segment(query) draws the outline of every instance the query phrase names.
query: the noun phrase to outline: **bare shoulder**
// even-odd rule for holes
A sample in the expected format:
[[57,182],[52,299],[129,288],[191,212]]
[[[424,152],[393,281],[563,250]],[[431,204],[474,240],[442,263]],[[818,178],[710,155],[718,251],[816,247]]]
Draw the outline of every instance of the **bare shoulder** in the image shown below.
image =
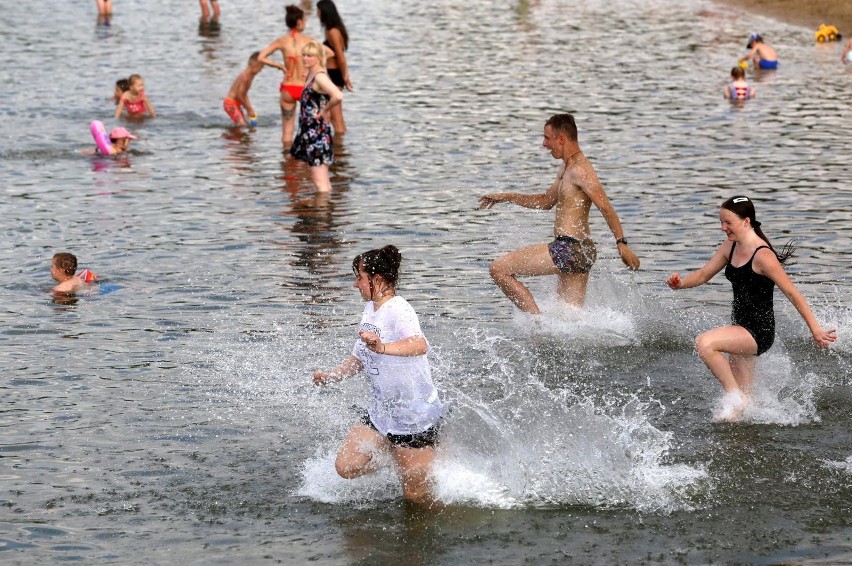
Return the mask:
[[600,185],[597,175],[592,164],[584,154],[581,153],[571,158],[565,166],[564,176],[569,179],[572,184],[582,188],[588,188]]
[[768,247],[762,247],[755,250],[753,264],[755,268],[762,269],[771,268],[781,266],[781,264],[775,252]]

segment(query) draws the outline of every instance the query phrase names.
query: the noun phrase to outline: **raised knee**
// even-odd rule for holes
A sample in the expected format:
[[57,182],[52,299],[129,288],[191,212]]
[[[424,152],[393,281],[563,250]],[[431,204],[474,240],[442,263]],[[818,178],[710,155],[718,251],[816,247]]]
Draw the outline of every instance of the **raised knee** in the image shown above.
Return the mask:
[[347,465],[345,462],[338,458],[335,463],[335,467],[337,474],[341,477],[345,479],[353,479],[359,475],[355,469]]
[[496,281],[511,276],[511,273],[506,270],[500,263],[499,260],[495,260],[490,264],[489,269],[489,273],[492,278]]
[[335,461],[335,468],[338,475],[345,479],[352,479],[361,475],[361,471],[357,466],[353,466],[350,460],[340,455],[339,454]]
[[701,334],[696,337],[694,344],[695,349],[699,356],[703,358],[712,351],[711,342],[710,338],[706,334]]

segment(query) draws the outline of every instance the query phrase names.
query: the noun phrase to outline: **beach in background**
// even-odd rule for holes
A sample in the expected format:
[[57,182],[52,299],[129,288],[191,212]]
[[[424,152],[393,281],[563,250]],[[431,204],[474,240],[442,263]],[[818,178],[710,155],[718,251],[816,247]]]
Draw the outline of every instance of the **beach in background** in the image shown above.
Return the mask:
[[[6,2],[0,17],[0,179],[4,248],[0,256],[0,394],[0,562],[12,564],[283,564],[455,566],[461,564],[784,564],[852,562],[852,175],[849,163],[851,67],[839,63],[839,44],[815,45],[810,28],[701,1],[650,0],[430,1],[342,0],[336,2],[349,30],[353,92],[344,93],[348,132],[335,148],[331,195],[316,195],[307,168],[282,153],[277,70],[263,70],[250,92],[261,123],[253,130],[233,128],[222,101],[248,56],[285,32],[281,0],[223,1],[220,26],[200,25],[196,1],[119,0],[109,26],[98,23],[94,2]],[[364,376],[319,390],[310,383],[313,370],[333,367],[352,350],[363,304],[352,286],[352,257],[388,243],[403,251],[399,293],[414,306],[429,342],[431,370],[448,410],[433,480],[444,509],[423,512],[406,507],[393,470],[349,482],[336,476],[333,455],[370,395]],[[717,207],[741,192],[753,198],[762,228],[776,246],[795,238],[799,250],[788,272],[823,324],[839,329],[831,350],[818,350],[796,309],[776,291],[777,340],[758,361],[755,401],[738,424],[713,423],[722,390],[693,350],[695,335],[731,320],[731,285],[721,274],[702,288],[673,292],[664,283],[667,274],[700,268],[722,241]],[[628,272],[600,213],[589,219],[598,251],[585,307],[580,313],[557,303],[554,278],[529,278],[545,315],[537,323],[519,314],[489,278],[489,262],[515,248],[552,239],[553,213],[507,206],[478,210],[479,196],[495,191],[543,192],[557,176],[559,165],[542,146],[543,124],[558,111],[575,114],[582,150],[593,164],[643,268]],[[734,105],[721,95],[750,31],[761,31],[783,56],[779,71],[748,70],[758,98]],[[66,301],[52,299],[49,261],[57,251],[71,251],[106,284]],[[115,80],[140,73],[159,117],[140,121],[112,119]],[[88,123],[97,119],[137,134],[128,154],[109,159],[80,154],[94,146]],[[310,13],[306,33],[321,36],[315,13]]]
[[[816,31],[820,24],[832,25],[836,26],[844,37],[844,41],[852,37],[852,2],[845,0],[714,0],[720,4],[730,6],[749,13],[767,16],[788,23],[805,27]],[[766,38],[771,45],[774,38]],[[751,31],[762,32],[758,28]]]

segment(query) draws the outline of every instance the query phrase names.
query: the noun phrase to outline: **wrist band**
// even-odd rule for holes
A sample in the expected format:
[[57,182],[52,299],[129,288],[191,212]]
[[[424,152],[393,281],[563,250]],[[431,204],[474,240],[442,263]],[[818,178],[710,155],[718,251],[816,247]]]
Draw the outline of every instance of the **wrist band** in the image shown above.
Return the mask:
[[626,245],[628,244],[626,237],[616,238],[616,244],[618,244],[622,243]]

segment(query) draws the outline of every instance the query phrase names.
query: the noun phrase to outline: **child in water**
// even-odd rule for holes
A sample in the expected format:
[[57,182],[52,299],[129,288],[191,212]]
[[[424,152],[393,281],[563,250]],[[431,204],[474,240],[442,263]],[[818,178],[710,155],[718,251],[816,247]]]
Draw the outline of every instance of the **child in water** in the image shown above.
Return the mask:
[[732,81],[725,88],[724,94],[725,98],[733,100],[744,100],[754,98],[756,94],[755,88],[750,87],[745,78],[745,70],[738,66],[732,68],[731,73]]
[[[110,131],[109,135],[111,144],[109,155],[116,155],[125,153],[129,148],[131,139],[132,140],[138,139],[125,128],[121,127],[117,127]],[[98,148],[90,149],[81,150],[82,155],[103,155],[103,152]]]
[[66,252],[62,252],[54,255],[52,259],[51,268],[51,277],[59,283],[52,289],[52,293],[68,295],[74,294],[89,284],[93,283],[97,280],[97,276],[86,268],[75,275],[77,267],[77,259],[75,255]]
[[143,116],[147,111],[152,117],[156,117],[156,113],[144,91],[144,82],[142,77],[137,74],[133,74],[128,78],[129,84],[129,90],[121,95],[115,114],[115,118],[120,118],[123,109],[127,111],[128,116]]
[[[249,99],[248,92],[252,85],[254,79],[259,72],[263,70],[264,64],[258,61],[259,53],[257,50],[249,58],[247,67],[242,71],[234,81],[224,101],[224,110],[237,125],[244,126],[247,124],[245,116],[248,115],[248,125],[254,128],[257,124],[257,114]],[[245,115],[241,109],[245,108]]]
[[116,82],[113,96],[114,104],[118,105],[121,99],[122,95],[130,89],[129,79],[124,78],[117,81]]
[[775,49],[768,44],[764,43],[760,34],[756,33],[751,33],[748,39],[747,46],[750,52],[738,60],[742,63],[751,60],[756,68],[767,70],[773,70],[778,68],[777,55]]

